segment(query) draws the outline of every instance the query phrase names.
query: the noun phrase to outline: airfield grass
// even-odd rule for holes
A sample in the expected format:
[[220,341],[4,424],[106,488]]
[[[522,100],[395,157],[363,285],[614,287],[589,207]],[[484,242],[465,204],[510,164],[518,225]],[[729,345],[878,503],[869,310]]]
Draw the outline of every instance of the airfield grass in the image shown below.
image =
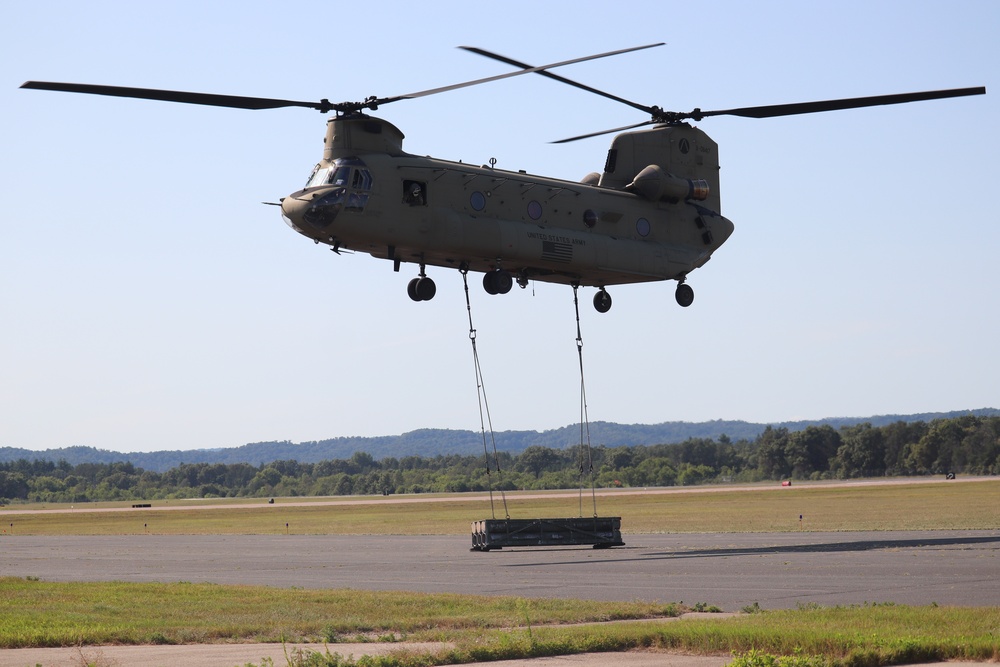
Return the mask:
[[[575,493],[506,493],[506,508],[497,492],[492,506],[485,494],[455,494],[448,496],[393,496],[373,498],[278,499],[272,506],[256,501],[156,501],[152,509],[131,509],[128,503],[74,506],[15,505],[0,510],[0,529],[17,535],[228,534],[456,535],[469,533],[471,521],[492,518],[537,518],[592,516],[596,505],[588,489],[582,499]],[[596,513],[600,516],[621,516],[623,534],[707,532],[864,531],[1000,528],[1000,478],[964,481],[944,481],[841,486],[818,484],[776,488],[772,485],[729,490],[724,487],[702,487],[686,492],[597,492]]]
[[703,616],[668,622],[684,610],[678,605],[388,592],[303,590],[205,584],[54,583],[2,577],[0,587],[0,648],[225,642],[325,642],[330,656],[302,664],[354,664],[335,656],[338,641],[436,641],[450,644],[437,652],[418,654],[403,648],[387,658],[365,664],[398,665],[432,665],[605,651],[645,649],[746,656],[822,656],[813,662],[864,667],[933,660],[1000,660],[1000,608],[919,607],[874,605],[758,612],[715,618]]
[[[619,603],[338,590],[311,590],[182,583],[60,583],[0,577],[0,648],[218,642],[317,641],[330,643],[326,652],[290,658],[289,664],[415,666],[521,658],[600,651],[653,650],[736,656],[739,667],[867,667],[939,660],[1000,660],[1000,607],[977,608],[877,605],[773,611],[666,622],[683,609],[677,604]],[[1000,479],[838,486],[824,484],[658,493],[597,494],[598,514],[623,517],[623,530],[630,533],[967,529],[1000,530]],[[470,521],[492,517],[489,500],[479,495],[277,500],[272,506],[256,501],[157,501],[152,509],[129,509],[129,503],[63,511],[63,507],[14,506],[0,509],[0,528],[17,535],[120,534],[338,534],[467,534]],[[574,516],[581,512],[577,494],[507,494],[507,506],[513,518]],[[428,655],[399,650],[388,657],[350,660],[336,654],[337,641],[399,641],[448,641],[450,647]],[[583,497],[582,515],[594,513],[589,491]],[[497,495],[497,518],[505,513]]]
[[160,644],[232,641],[382,641],[397,639],[400,635],[426,637],[472,629],[512,628],[543,618],[545,623],[572,623],[677,616],[677,606],[639,602],[603,602],[350,590],[315,590],[193,583],[53,582],[6,577],[0,579],[0,648],[95,644]]

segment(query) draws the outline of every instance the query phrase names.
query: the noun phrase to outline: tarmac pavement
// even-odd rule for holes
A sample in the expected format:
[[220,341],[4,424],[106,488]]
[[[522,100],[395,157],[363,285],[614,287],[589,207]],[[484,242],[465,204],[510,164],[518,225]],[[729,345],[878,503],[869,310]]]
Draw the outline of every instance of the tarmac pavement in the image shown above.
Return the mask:
[[1000,605],[1000,531],[908,531],[902,532],[784,533],[625,535],[626,547],[598,550],[587,548],[545,548],[471,552],[471,538],[451,536],[168,536],[146,535],[104,536],[8,536],[0,539],[0,575],[39,578],[52,581],[182,581],[312,588],[346,588],[604,600],[708,603],[733,612],[755,603],[766,609],[793,608],[801,604],[842,605],[882,602],[984,606]]

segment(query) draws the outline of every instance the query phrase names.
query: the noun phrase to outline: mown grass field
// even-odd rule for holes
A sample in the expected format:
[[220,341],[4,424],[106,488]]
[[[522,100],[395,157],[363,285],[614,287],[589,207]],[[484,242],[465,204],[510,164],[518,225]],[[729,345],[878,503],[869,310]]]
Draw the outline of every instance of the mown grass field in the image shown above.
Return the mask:
[[[597,493],[597,513],[602,516],[621,516],[623,533],[835,531],[962,529],[1000,529],[1000,479],[942,481],[878,485],[799,484],[790,488],[756,487],[729,490],[719,487],[664,493]],[[487,495],[456,494],[451,496],[396,496],[369,498],[279,499],[272,505],[257,501],[156,501],[152,509],[131,509],[129,503],[94,506],[12,506],[0,510],[0,528],[17,535],[198,534],[364,534],[451,535],[468,534],[472,521],[494,516]],[[589,491],[585,491],[582,504],[577,493],[506,493],[507,509],[513,518],[591,516],[595,507]],[[499,494],[494,494],[494,509],[499,518],[506,516]]]
[[332,590],[281,589],[268,587],[181,583],[60,583],[0,577],[0,648],[87,643],[199,643],[217,641],[263,641],[304,640],[333,642],[403,635],[410,637],[434,637],[470,629],[511,628],[533,623],[572,623],[677,616],[677,607],[638,602],[607,602],[506,598],[437,594]]
[[[325,591],[203,584],[52,583],[3,577],[0,581],[0,648],[118,644],[165,644],[214,642],[315,641],[330,643],[331,659],[340,641],[448,641],[452,646],[430,654],[416,654],[401,648],[397,654],[365,665],[433,665],[603,651],[658,649],[700,654],[760,654],[811,658],[811,663],[871,666],[935,660],[1000,660],[1000,606],[983,609],[881,605],[841,608],[812,608],[670,621],[684,611],[677,605],[581,601],[355,591]],[[352,664],[321,658],[309,664]]]

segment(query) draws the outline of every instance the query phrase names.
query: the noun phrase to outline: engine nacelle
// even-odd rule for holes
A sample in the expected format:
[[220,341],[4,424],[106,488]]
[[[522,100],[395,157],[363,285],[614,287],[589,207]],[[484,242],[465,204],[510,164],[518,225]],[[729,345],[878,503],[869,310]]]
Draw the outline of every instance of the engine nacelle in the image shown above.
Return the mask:
[[673,202],[689,200],[703,201],[709,197],[710,189],[707,181],[702,179],[685,179],[677,177],[665,171],[659,165],[649,165],[640,171],[635,177],[631,183],[625,186],[625,190],[635,193],[651,201],[663,200]]

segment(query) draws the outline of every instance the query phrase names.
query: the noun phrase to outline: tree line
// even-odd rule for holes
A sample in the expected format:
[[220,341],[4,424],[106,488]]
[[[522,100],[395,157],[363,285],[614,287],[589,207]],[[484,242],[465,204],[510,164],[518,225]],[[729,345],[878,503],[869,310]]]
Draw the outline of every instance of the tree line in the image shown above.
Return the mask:
[[564,489],[582,486],[613,487],[668,486],[789,479],[839,479],[940,474],[1000,474],[1000,417],[965,416],[926,422],[899,422],[877,427],[867,423],[835,429],[829,425],[809,426],[799,431],[768,427],[755,439],[691,438],[676,444],[552,448],[533,444],[518,454],[503,452],[489,456],[452,455],[388,457],[377,460],[367,452],[356,452],[349,458],[306,463],[286,459],[257,466],[246,463],[183,463],[164,472],[147,471],[128,462],[70,464],[64,461],[18,459],[0,464],[0,504],[14,501],[82,503],[92,501],[178,499],[182,498],[358,495],[532,489]]

